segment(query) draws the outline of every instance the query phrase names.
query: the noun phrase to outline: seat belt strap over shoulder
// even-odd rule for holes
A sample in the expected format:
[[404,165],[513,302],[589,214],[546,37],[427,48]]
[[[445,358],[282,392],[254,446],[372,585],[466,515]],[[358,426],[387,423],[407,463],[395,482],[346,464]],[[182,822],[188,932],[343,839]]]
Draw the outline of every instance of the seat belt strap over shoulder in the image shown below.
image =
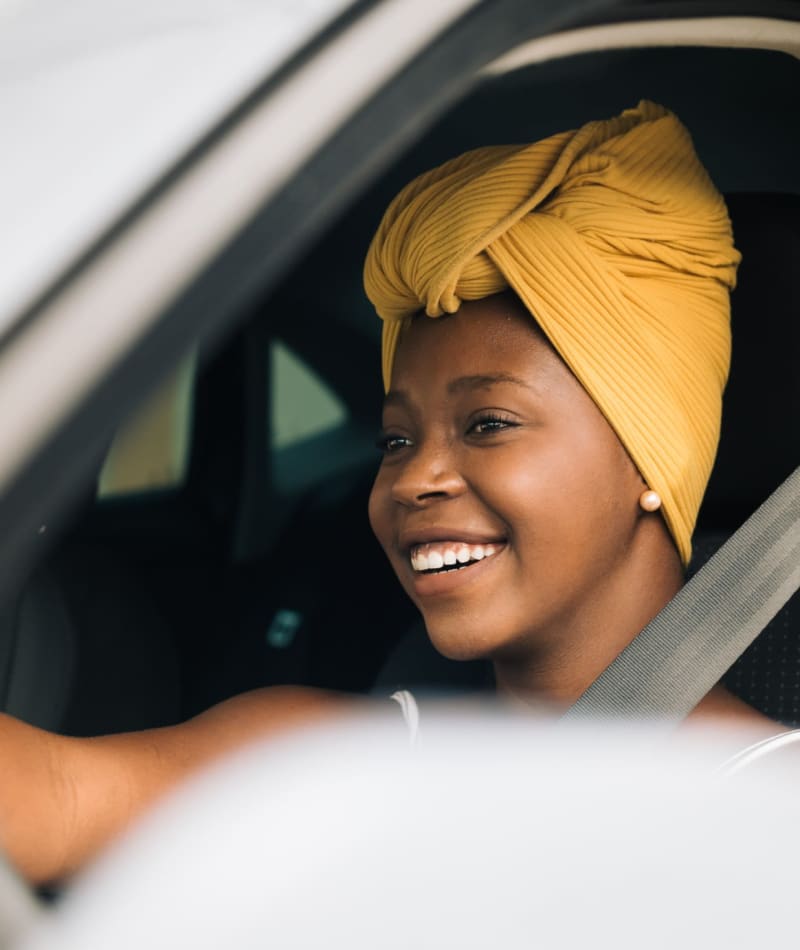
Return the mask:
[[751,516],[610,665],[567,712],[562,721],[619,716],[654,718],[677,722],[685,718],[771,620],[800,586],[800,467]]

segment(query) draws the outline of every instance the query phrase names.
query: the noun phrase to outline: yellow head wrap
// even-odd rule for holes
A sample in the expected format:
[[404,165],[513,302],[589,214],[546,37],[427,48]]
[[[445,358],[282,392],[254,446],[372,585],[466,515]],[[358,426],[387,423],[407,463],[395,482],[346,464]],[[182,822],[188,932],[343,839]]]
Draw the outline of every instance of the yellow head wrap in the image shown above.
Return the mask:
[[729,289],[734,288],[738,261],[726,207],[695,153],[687,130],[674,115],[655,103],[644,101],[613,119],[591,123],[530,145],[487,147],[468,152],[414,179],[391,203],[370,246],[364,270],[365,291],[383,320],[383,375],[388,389],[398,339],[403,326],[422,308],[430,318],[457,311],[462,301],[479,299],[512,287],[612,426],[648,485],[662,496],[663,513],[685,565],[691,556],[691,536],[717,448],[723,392],[730,359]]

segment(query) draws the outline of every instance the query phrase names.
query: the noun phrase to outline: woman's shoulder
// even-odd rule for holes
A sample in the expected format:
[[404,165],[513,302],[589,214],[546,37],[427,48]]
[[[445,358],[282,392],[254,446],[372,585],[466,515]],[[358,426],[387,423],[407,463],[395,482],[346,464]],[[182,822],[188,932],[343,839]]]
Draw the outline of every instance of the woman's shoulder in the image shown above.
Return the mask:
[[698,704],[688,716],[686,722],[690,725],[729,725],[753,735],[754,740],[764,739],[786,731],[786,727],[760,712],[732,693],[721,684],[717,684]]

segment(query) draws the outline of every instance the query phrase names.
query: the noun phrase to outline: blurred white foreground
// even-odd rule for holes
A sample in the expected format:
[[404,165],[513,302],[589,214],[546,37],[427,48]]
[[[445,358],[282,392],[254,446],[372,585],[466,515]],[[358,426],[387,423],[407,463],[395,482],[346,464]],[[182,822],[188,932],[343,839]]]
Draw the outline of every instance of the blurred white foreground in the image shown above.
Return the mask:
[[412,752],[395,716],[351,721],[251,748],[180,791],[91,869],[45,923],[23,943],[26,949],[173,948],[422,948],[639,947],[754,947],[793,941],[796,925],[794,864],[800,849],[795,772],[768,761],[726,780],[712,772],[732,747],[730,737],[696,736],[679,743],[645,727],[554,728],[499,716],[447,710],[426,717],[420,745]]

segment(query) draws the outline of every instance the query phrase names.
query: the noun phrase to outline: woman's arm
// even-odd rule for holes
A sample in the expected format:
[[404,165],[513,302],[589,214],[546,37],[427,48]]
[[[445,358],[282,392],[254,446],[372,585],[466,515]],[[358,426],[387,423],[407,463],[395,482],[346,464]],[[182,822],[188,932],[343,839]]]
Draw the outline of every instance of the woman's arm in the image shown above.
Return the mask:
[[0,713],[0,759],[3,763],[0,784],[0,843],[21,872],[32,881],[45,882],[63,877],[78,868],[130,822],[132,818],[181,779],[218,756],[254,738],[319,721],[352,707],[354,700],[305,688],[282,687],[257,690],[228,700],[178,726],[86,739],[57,736]]

